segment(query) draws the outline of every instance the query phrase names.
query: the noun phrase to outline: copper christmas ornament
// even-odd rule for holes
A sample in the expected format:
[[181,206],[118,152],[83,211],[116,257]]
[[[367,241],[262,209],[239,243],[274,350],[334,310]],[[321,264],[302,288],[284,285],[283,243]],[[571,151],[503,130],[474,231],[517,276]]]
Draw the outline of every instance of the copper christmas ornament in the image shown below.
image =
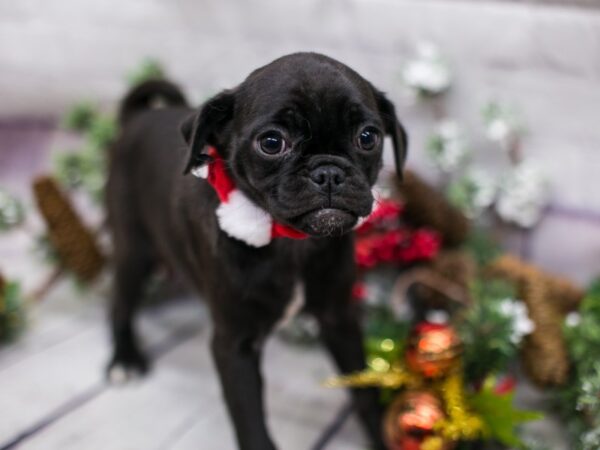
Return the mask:
[[[417,391],[408,391],[400,395],[389,407],[384,420],[384,436],[389,447],[394,450],[419,449],[424,441],[435,436],[435,424],[446,417],[441,400],[432,392],[424,390]],[[444,443],[440,450],[449,449],[448,443]]]
[[428,378],[433,378],[445,375],[458,363],[462,350],[462,343],[458,335],[454,329],[448,325],[423,322],[416,325],[410,335],[405,355],[407,364],[410,369]]

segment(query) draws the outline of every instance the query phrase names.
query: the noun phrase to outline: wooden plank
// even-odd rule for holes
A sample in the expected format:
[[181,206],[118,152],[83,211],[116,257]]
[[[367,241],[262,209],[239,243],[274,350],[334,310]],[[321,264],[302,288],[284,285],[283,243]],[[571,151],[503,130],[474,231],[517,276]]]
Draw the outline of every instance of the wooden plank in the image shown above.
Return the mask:
[[[204,329],[198,336],[176,348],[159,361],[153,374],[138,385],[108,389],[73,413],[26,441],[20,448],[27,450],[58,448],[62,450],[129,449],[170,450],[234,448],[232,431],[226,414],[208,346],[210,332]],[[271,428],[276,440],[286,449],[307,449],[317,438],[345,401],[345,394],[341,391],[324,389],[319,383],[332,372],[330,364],[320,350],[297,349],[274,339],[267,344],[264,371],[267,375],[267,398]],[[349,443],[346,448],[354,449]]]
[[[266,385],[267,408],[269,427],[276,443],[287,450],[307,450],[317,441],[324,429],[333,419],[346,399],[343,391],[324,389],[320,383],[334,372],[326,357],[320,349],[307,349],[291,346],[272,338],[265,350],[264,373],[267,380]],[[196,420],[190,418],[190,427],[169,445],[160,448],[160,450],[182,450],[235,448],[232,431],[222,402],[219,398],[208,413],[206,410],[199,411]],[[345,443],[345,448],[349,450],[360,449],[349,443]]]
[[361,427],[356,417],[353,415],[347,420],[339,431],[335,435],[330,443],[325,448],[328,450],[348,450],[350,449],[363,450],[369,447]]
[[[60,411],[74,399],[104,385],[104,367],[108,360],[110,349],[106,324],[104,320],[96,320],[83,331],[41,352],[33,354],[23,360],[17,361],[0,371],[0,383],[3,387],[3,394],[0,398],[0,411],[9,411],[0,422],[0,443],[4,443]],[[205,314],[196,302],[192,303],[187,302],[173,307],[163,306],[164,314],[154,313],[143,314],[140,321],[140,330],[144,341],[148,347],[158,348],[177,338],[178,333],[191,327],[200,328],[205,319]]]
[[206,345],[208,341],[208,332],[204,331],[193,339],[167,353],[163,359],[158,361],[151,376],[131,385],[110,387],[93,400],[27,441],[19,448],[26,449],[41,449],[82,450],[107,449],[132,450],[157,448],[189,418],[191,412],[195,412],[204,403],[213,404],[218,392],[214,383],[204,383],[203,379],[212,377],[212,368]]
[[102,297],[104,293],[96,288],[92,291],[74,292],[73,282],[68,279],[63,279],[53,288],[45,301],[38,305],[31,305],[27,311],[27,324],[24,333],[14,342],[0,349],[0,372],[10,366],[63,342],[88,330],[92,324],[97,324],[105,316]]

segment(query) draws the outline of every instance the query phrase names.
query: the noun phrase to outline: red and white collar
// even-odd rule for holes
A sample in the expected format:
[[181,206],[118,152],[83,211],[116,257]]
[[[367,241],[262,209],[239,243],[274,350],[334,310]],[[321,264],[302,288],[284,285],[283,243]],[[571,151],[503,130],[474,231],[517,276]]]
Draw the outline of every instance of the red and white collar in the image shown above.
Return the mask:
[[294,239],[306,239],[308,235],[287,225],[274,221],[270,214],[250,200],[241,190],[237,189],[234,182],[225,169],[225,163],[214,147],[209,147],[208,155],[213,159],[207,164],[193,168],[191,172],[194,176],[205,179],[214,189],[221,203],[216,210],[217,219],[220,227],[225,233],[254,247],[260,247],[268,245],[272,239],[282,237]]
[[[267,245],[275,238],[306,239],[308,235],[287,225],[275,221],[271,215],[252,201],[240,190],[236,186],[233,180],[226,171],[225,162],[214,147],[208,147],[208,154],[211,158],[210,162],[203,165],[192,168],[191,173],[196,177],[206,179],[215,191],[221,203],[215,211],[220,228],[231,237],[240,240],[253,247],[262,247]],[[367,218],[361,218],[355,228],[359,227]]]

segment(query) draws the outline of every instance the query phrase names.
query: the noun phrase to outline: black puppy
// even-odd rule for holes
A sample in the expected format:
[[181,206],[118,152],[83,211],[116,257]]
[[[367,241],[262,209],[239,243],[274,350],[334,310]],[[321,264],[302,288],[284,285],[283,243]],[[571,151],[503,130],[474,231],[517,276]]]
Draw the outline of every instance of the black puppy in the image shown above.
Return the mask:
[[[112,375],[146,371],[148,363],[137,345],[132,321],[146,279],[158,262],[186,275],[207,300],[214,323],[212,350],[240,449],[267,450],[275,448],[265,425],[260,369],[261,349],[266,336],[289,309],[293,292],[303,292],[305,310],[319,321],[322,339],[342,373],[363,370],[365,362],[360,326],[350,300],[355,271],[352,228],[371,211],[374,200],[371,191],[381,166],[384,134],[392,136],[397,170],[400,174],[406,153],[406,137],[391,104],[384,95],[350,68],[326,56],[303,52],[281,58],[253,72],[240,86],[214,96],[194,114],[175,85],[160,81],[147,82],[131,92],[121,105],[121,135],[112,149],[107,195],[109,217],[114,239],[116,287],[111,312],[115,352],[108,371]],[[355,390],[353,394],[357,410],[375,447],[385,448],[381,438],[379,401],[374,390]],[[150,108],[158,98],[169,106],[161,109]]]

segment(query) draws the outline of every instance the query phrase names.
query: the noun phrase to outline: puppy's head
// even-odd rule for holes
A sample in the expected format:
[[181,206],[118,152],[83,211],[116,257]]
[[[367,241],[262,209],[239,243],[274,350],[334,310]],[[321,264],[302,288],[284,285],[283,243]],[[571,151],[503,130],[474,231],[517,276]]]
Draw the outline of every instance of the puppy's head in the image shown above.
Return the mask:
[[374,200],[371,191],[382,163],[383,140],[386,134],[392,137],[397,172],[400,176],[407,149],[406,135],[395,114],[393,105],[383,94],[350,68],[328,57],[310,53],[301,53],[283,57],[255,71],[237,88],[222,92],[204,104],[199,112],[182,124],[183,135],[192,150],[187,170],[205,163],[210,159],[206,154],[207,146],[214,146],[226,161],[231,174],[239,189],[279,221],[313,236],[339,235],[352,229],[359,218],[369,215]]

